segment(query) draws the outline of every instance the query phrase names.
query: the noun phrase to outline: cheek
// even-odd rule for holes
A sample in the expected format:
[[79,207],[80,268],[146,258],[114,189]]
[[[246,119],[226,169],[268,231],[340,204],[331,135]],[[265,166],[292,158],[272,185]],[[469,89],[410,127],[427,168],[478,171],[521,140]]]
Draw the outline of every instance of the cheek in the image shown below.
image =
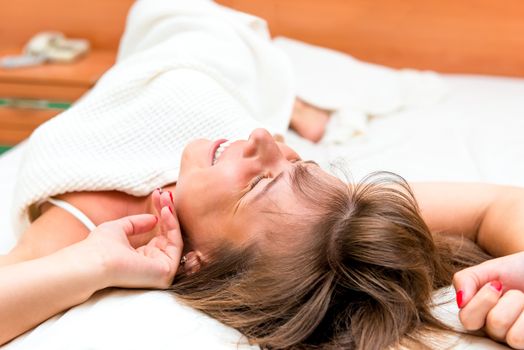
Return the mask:
[[183,150],[181,160],[180,175],[190,170],[195,167],[207,166],[211,164],[209,164],[207,154],[208,156],[210,145],[210,141],[203,139],[198,139],[189,143]]
[[227,217],[233,210],[240,197],[243,188],[239,173],[232,167],[224,169],[221,172],[198,169],[194,169],[180,176],[175,189],[175,207],[181,223],[184,227],[191,227],[202,221],[209,221],[215,217]]
[[[201,222],[206,221],[209,225],[211,220],[215,226],[220,220],[220,218],[228,218],[233,215],[235,208],[243,195],[247,190],[252,177],[256,176],[256,174],[250,174],[242,164],[230,163],[224,163],[211,167],[185,167],[183,172],[181,171],[175,190],[175,207],[181,223],[184,228],[194,228],[190,231],[195,231],[197,227],[202,227]],[[190,151],[188,156],[191,157]]]
[[222,201],[224,195],[217,190],[209,191],[203,191],[201,187],[179,191],[180,197],[175,199],[176,212],[184,235],[187,239],[192,249],[196,249],[204,252],[209,248],[223,241],[224,223],[228,213],[223,211],[223,207],[227,207],[226,203]]
[[201,246],[207,233],[203,228],[206,227],[208,214],[205,216],[204,201],[200,200],[200,196],[198,188],[191,186],[191,183],[179,183],[175,189],[175,210],[183,233],[186,239],[188,239],[193,248]]

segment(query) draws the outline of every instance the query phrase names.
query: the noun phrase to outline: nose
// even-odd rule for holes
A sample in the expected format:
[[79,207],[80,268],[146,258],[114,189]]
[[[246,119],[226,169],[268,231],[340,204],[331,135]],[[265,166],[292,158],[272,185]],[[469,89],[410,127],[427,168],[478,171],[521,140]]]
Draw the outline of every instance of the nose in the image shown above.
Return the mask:
[[254,130],[251,134],[247,142],[244,147],[243,152],[244,157],[255,157],[259,158],[263,160],[276,160],[283,157],[278,146],[270,133],[264,129],[260,128]]

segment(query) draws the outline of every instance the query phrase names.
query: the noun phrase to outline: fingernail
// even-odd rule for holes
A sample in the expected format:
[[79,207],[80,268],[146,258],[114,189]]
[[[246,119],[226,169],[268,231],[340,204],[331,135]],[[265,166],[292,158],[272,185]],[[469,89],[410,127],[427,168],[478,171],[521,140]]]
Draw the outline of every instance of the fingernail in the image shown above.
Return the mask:
[[502,289],[502,283],[500,281],[496,280],[490,283],[490,286],[493,288],[498,292],[500,292]]
[[463,304],[463,292],[464,291],[460,290],[456,293],[456,299],[458,308],[462,308]]
[[171,191],[168,191],[170,196],[171,202],[175,202],[173,200],[173,196]]
[[171,213],[173,214],[173,208],[172,210],[171,206],[167,206]]

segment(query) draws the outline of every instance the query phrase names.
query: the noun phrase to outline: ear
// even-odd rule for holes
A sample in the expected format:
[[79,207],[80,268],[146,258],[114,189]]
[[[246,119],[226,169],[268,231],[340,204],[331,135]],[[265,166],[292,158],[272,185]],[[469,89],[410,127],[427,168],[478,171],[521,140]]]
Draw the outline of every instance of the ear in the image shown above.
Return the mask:
[[201,267],[206,261],[206,260],[203,254],[199,251],[191,251],[186,254],[185,253],[186,261],[184,265],[183,264],[183,269],[184,273],[190,275],[199,271]]

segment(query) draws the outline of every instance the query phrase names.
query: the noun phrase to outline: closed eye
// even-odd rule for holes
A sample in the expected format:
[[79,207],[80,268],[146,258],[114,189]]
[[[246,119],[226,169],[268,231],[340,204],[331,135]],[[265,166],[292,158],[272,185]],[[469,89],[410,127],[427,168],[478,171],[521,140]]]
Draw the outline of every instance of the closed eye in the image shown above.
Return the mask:
[[[257,192],[253,199],[250,201],[255,202],[266,195],[270,190],[274,186],[282,179],[286,176],[286,172],[282,171],[263,186],[262,190]],[[297,170],[301,168],[307,169],[307,167],[303,167],[302,164],[312,164],[316,166],[320,166],[315,162],[310,160],[306,161],[302,161],[301,159],[297,159],[292,163],[298,163],[297,165],[292,167],[291,172],[288,172],[291,179],[296,179]],[[264,178],[270,177],[272,176],[268,176],[258,175],[252,183],[253,187]],[[307,170],[305,174],[310,174]]]
[[[261,175],[256,176],[250,184],[249,191],[251,191],[259,182],[265,178],[269,178],[270,176],[265,174],[261,174]],[[300,166],[300,163],[311,164],[315,164],[313,165],[319,166],[317,163],[311,160],[303,161],[302,159],[299,158],[289,161],[294,164],[299,163]]]
[[265,178],[269,177],[265,175],[258,175],[251,181],[249,190],[252,190],[259,182]]

